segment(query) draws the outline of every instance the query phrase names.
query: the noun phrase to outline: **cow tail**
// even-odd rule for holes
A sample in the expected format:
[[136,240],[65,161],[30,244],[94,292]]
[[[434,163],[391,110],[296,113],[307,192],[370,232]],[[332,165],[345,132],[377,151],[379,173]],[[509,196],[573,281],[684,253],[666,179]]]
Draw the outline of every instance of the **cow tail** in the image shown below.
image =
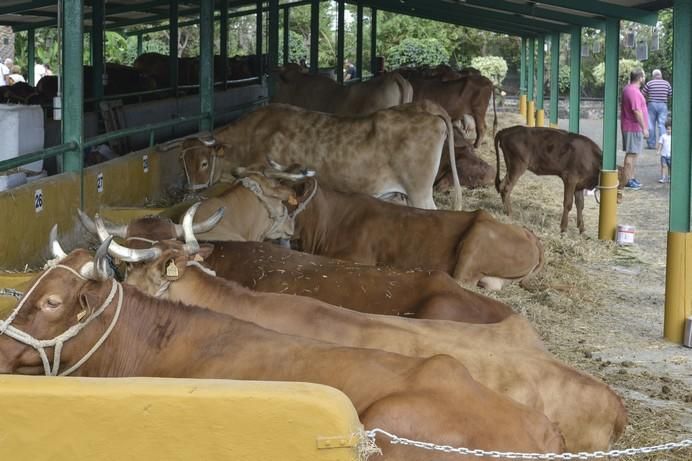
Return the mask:
[[449,115],[442,108],[443,118],[447,127],[448,134],[447,138],[448,142],[448,146],[450,166],[453,178],[455,194],[454,207],[456,211],[462,210],[462,193],[457,168],[455,156],[455,149],[453,127]]
[[496,157],[496,168],[495,183],[495,187],[498,193],[500,193],[500,160],[499,149],[501,142],[501,132],[494,136],[494,142]]
[[495,89],[497,89],[493,86],[492,98],[493,102],[494,121],[493,124],[493,138],[495,137],[497,129],[498,123],[496,107],[496,102]]
[[413,93],[412,86],[402,75],[395,71],[393,75],[400,89],[401,95],[401,99],[400,104],[404,104],[412,102],[413,98]]

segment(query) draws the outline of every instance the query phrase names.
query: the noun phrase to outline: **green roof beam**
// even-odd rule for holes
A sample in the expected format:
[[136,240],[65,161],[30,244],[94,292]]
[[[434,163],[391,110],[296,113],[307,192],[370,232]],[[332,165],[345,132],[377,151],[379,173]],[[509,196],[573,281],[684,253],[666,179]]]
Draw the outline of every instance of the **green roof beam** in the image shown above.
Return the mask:
[[598,0],[541,0],[540,4],[555,6],[581,12],[627,20],[641,23],[652,26],[656,25],[658,18],[657,12],[645,10],[637,8],[618,5]]
[[533,17],[557,21],[574,25],[582,25],[580,26],[602,29],[604,26],[604,19],[599,19],[570,14],[547,9],[534,4],[519,4],[503,0],[465,0],[465,4],[476,6],[511,12]]

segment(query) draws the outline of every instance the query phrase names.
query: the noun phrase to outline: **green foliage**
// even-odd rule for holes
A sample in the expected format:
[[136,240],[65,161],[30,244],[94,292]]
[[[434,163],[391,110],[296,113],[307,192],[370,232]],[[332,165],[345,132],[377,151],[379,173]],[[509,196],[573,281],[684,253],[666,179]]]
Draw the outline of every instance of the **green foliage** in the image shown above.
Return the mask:
[[387,53],[388,56],[387,63],[390,68],[395,68],[403,66],[412,66],[429,65],[433,66],[449,62],[449,53],[437,39],[431,38],[422,39],[414,38],[406,38],[396,45],[390,48]]
[[[301,59],[305,59],[307,61],[309,54],[309,44],[306,44],[303,37],[299,34],[293,31],[289,30],[289,62],[299,63]],[[279,49],[279,64],[283,63],[283,45]]]
[[[629,59],[620,59],[619,61],[618,80],[620,84],[626,84],[629,82],[630,72],[635,68],[642,67],[642,63],[637,60]],[[602,62],[593,69],[593,74],[596,85],[601,86],[605,86],[605,63]]]
[[479,70],[483,76],[488,78],[497,86],[501,85],[508,71],[508,67],[504,58],[497,56],[480,56],[472,58],[471,62],[471,66]]

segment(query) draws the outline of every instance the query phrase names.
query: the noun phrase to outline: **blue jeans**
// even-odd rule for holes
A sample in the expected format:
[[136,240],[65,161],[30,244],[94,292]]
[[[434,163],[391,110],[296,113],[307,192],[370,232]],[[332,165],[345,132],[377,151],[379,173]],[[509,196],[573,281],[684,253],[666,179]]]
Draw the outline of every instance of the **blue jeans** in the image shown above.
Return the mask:
[[[647,106],[649,119],[649,136],[647,140],[647,147],[651,149],[656,148],[657,142],[661,135],[666,132],[665,127],[668,111],[667,103],[663,102],[648,102]],[[656,134],[656,127],[658,127],[658,134]]]

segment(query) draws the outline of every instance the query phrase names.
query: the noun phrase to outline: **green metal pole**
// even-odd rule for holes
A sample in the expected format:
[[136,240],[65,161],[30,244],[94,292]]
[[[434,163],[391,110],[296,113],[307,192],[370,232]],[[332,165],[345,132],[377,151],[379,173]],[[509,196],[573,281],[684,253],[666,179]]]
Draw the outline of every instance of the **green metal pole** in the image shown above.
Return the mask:
[[371,28],[370,32],[371,38],[370,46],[371,65],[371,72],[374,76],[378,70],[377,61],[376,51],[377,39],[377,11],[375,8],[371,8]]
[[550,96],[550,125],[553,127],[558,127],[559,83],[559,69],[560,47],[560,33],[556,33],[551,35],[551,68],[550,87],[551,91]]
[[311,30],[310,35],[310,72],[314,74],[318,73],[319,67],[318,63],[319,55],[319,8],[320,10],[319,0],[312,0],[311,7],[311,17],[310,26]]
[[169,62],[170,84],[171,88],[173,88],[176,95],[179,81],[178,48],[179,46],[179,29],[178,4],[178,0],[169,0]]
[[521,38],[520,63],[520,95],[526,95],[527,81],[527,39],[524,37]]
[[270,99],[275,93],[274,71],[278,66],[279,38],[279,0],[269,0],[269,13],[268,56],[269,77],[268,88]]
[[290,61],[290,9],[287,5],[283,10],[283,65],[287,65]]
[[214,24],[213,20],[214,10],[214,0],[201,0],[200,17],[200,74],[199,78],[200,104],[200,112],[208,116],[200,121],[200,131],[212,131],[214,124],[214,46]]
[[63,0],[63,38],[62,45],[63,49],[62,72],[63,95],[62,102],[63,111],[62,116],[63,124],[62,139],[63,143],[75,142],[77,149],[64,155],[62,165],[63,171],[73,172],[80,171],[82,167],[82,155],[81,148],[83,140],[83,62],[83,0]]
[[35,86],[37,82],[35,80],[35,28],[31,28],[27,30],[28,37],[27,42],[27,50],[28,54],[27,58],[28,68],[28,75],[29,83]]
[[344,53],[345,31],[344,32],[345,25],[345,7],[344,0],[338,0],[337,5],[337,41],[336,74],[338,83],[343,83],[344,75],[343,68],[344,70]]
[[263,24],[263,2],[260,0],[258,0],[256,10],[256,55],[258,59],[258,77],[262,78],[264,72],[262,67],[264,50],[263,35],[264,35]]
[[137,55],[139,56],[143,54],[143,34],[137,34]]
[[104,73],[106,75],[104,51],[105,6],[105,0],[92,0],[92,28],[90,36],[91,40],[92,74],[92,82],[88,82],[92,85],[92,92],[93,98],[99,99],[103,97],[104,93]]
[[581,27],[575,27],[570,35],[570,75],[569,104],[569,131],[575,133],[579,133],[580,123],[580,89],[581,45]]
[[534,90],[535,80],[535,39],[530,37],[527,41],[528,43],[528,64],[527,71],[528,69],[527,79],[528,97],[529,101],[533,101],[535,98]]
[[692,157],[692,107],[690,103],[692,96],[692,2],[688,1],[674,1],[674,21],[673,80],[675,85],[672,106],[672,165],[669,222],[671,232],[690,232],[692,228],[692,222],[690,213],[692,186],[691,179]]
[[603,136],[603,148],[602,169],[607,170],[616,170],[618,112],[618,82],[620,22],[620,20],[613,18],[607,18],[605,31],[606,35],[605,40],[605,84],[604,107]]
[[362,77],[363,53],[363,6],[360,4],[357,5],[356,22],[356,78],[361,79]]
[[228,0],[220,0],[220,21],[219,25],[220,39],[220,62],[222,67],[220,70],[221,79],[224,84],[224,88],[226,87],[226,83],[229,79],[228,68],[228,37],[229,33],[228,24],[229,20],[228,15]]
[[544,110],[544,87],[545,71],[544,67],[545,61],[545,36],[541,36],[536,39],[537,53],[537,63],[536,86],[536,110]]

